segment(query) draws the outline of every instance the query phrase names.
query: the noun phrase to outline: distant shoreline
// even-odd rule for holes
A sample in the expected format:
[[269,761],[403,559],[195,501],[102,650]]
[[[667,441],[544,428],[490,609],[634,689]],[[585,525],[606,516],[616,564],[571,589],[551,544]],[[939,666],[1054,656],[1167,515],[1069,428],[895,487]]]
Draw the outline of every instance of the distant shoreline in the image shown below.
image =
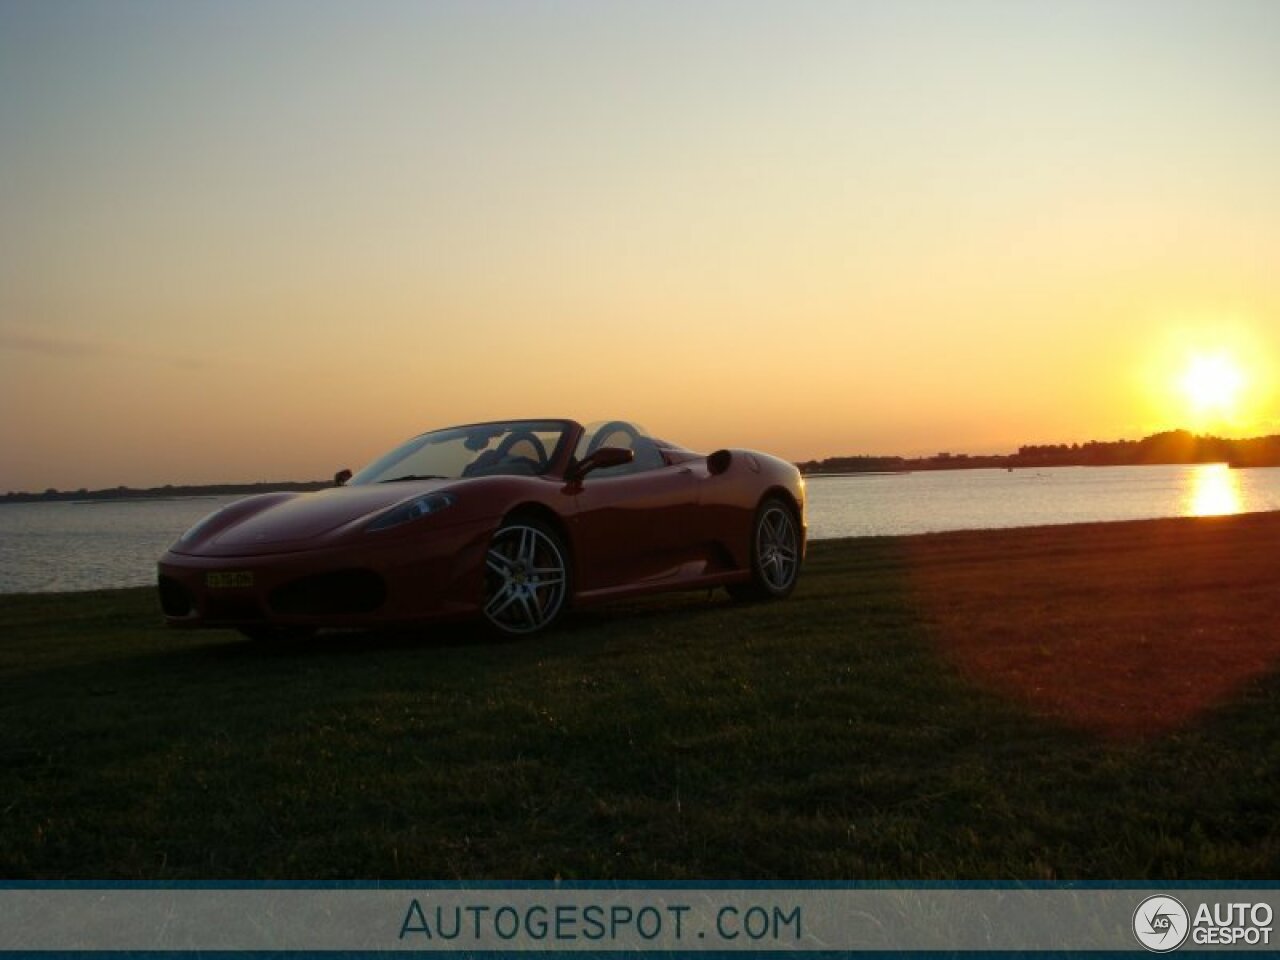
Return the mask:
[[904,470],[878,470],[831,472],[810,472],[805,474],[805,478],[838,478],[859,477],[892,476],[909,474],[917,471],[902,469]]
[[[1021,446],[1016,453],[985,455],[943,452],[927,457],[853,455],[797,462],[796,466],[806,477],[884,475],[943,470],[999,469],[1009,470],[1072,466],[1143,466],[1227,463],[1233,468],[1280,467],[1280,434],[1242,440],[1196,435],[1182,429],[1153,434],[1140,440]],[[0,495],[0,504],[60,502],[84,503],[126,500],[172,500],[285,491],[308,492],[334,486],[331,480],[317,481],[289,481],[207,485],[171,485],[141,489],[120,487],[91,491],[84,488],[73,491],[47,490],[42,493],[16,492]]]
[[135,502],[171,502],[205,500],[217,499],[218,495],[214,494],[206,495],[172,496],[133,496],[126,498],[113,498],[105,497],[98,499],[80,499],[60,502],[66,502],[72,505],[97,505],[107,503],[117,502],[121,499],[128,499]]
[[1019,469],[1076,466],[1140,466],[1226,463],[1235,468],[1280,466],[1280,435],[1243,439],[1232,439],[1195,435],[1183,429],[1154,434],[1137,441],[1122,440],[1106,442],[1090,441],[1083,444],[1027,445],[1010,454],[976,455],[941,452],[932,456],[912,458],[893,456],[842,456],[804,462],[796,464],[806,476],[863,474],[968,469]]
[[0,504],[64,502],[71,504],[88,505],[106,502],[131,501],[169,501],[207,499],[223,496],[246,495],[279,491],[308,492],[334,486],[332,481],[281,481],[246,484],[190,485],[138,489],[123,487],[95,490],[80,489],[73,491],[48,490],[42,493],[10,493],[0,497]]

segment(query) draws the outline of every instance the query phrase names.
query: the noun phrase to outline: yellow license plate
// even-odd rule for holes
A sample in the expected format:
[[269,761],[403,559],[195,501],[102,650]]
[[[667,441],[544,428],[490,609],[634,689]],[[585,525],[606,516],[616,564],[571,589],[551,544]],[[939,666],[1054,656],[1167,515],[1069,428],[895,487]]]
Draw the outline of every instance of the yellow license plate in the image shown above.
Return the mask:
[[235,572],[210,572],[206,574],[206,586],[213,589],[230,588],[243,588],[252,587],[254,583],[254,577],[252,571],[237,571]]

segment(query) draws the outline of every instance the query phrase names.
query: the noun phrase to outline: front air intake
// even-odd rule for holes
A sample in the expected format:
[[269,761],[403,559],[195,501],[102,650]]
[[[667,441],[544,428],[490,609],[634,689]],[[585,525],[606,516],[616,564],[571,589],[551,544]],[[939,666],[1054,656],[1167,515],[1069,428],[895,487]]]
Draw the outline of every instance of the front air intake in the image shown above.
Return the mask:
[[194,606],[192,595],[179,581],[161,574],[158,581],[158,588],[161,607],[164,614],[172,618],[183,618],[189,616],[193,612]]
[[302,578],[283,585],[270,593],[269,604],[273,613],[292,616],[322,616],[372,613],[385,602],[386,588],[381,577],[371,571],[357,569],[323,573]]

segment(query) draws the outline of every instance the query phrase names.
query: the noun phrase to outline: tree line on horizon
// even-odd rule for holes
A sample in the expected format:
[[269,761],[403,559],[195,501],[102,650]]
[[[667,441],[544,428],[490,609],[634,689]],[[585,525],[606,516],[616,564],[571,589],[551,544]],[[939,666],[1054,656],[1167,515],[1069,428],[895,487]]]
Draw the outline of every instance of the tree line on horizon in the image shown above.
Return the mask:
[[242,484],[192,485],[168,485],[150,488],[132,488],[124,486],[94,490],[83,488],[73,491],[61,491],[52,487],[41,493],[17,492],[11,491],[0,497],[0,503],[43,502],[90,502],[108,500],[154,500],[208,497],[280,491],[306,492],[333,486],[333,481],[313,481],[307,482],[281,481]]
[[1020,446],[1016,453],[1001,455],[973,455],[942,452],[929,457],[909,458],[897,456],[843,456],[803,462],[796,465],[806,474],[907,471],[916,470],[1074,466],[1124,466],[1226,462],[1236,467],[1280,466],[1280,434],[1241,440],[1196,434],[1180,429],[1155,433],[1140,440],[1090,441],[1085,443],[1028,445]]
[[[1123,440],[1064,444],[1024,445],[1011,455],[974,455],[943,452],[927,457],[852,455],[800,462],[796,466],[806,475],[956,469],[1073,466],[1121,466],[1226,462],[1236,467],[1280,466],[1280,434],[1241,440],[1194,434],[1184,429],[1160,432],[1137,441]],[[305,492],[332,486],[332,481],[283,481],[240,484],[166,486],[138,489],[123,486],[98,490],[62,491],[52,488],[39,493],[9,491],[0,497],[0,503],[65,502],[135,499],[165,499],[250,494],[281,490]]]

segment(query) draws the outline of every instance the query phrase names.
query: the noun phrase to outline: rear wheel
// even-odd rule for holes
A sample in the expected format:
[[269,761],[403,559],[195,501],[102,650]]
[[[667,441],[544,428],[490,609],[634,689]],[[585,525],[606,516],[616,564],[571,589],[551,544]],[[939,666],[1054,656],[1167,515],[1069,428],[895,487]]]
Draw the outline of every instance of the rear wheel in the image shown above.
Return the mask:
[[570,574],[567,550],[559,534],[543,521],[525,517],[506,520],[492,538],[486,556],[482,610],[487,624],[501,633],[513,635],[533,634],[552,625],[564,611],[568,595]]
[[798,578],[800,563],[800,536],[798,523],[789,505],[779,497],[770,497],[761,503],[754,517],[751,545],[751,580],[747,582],[730,586],[728,590],[736,600],[765,600],[786,598],[794,589]]

